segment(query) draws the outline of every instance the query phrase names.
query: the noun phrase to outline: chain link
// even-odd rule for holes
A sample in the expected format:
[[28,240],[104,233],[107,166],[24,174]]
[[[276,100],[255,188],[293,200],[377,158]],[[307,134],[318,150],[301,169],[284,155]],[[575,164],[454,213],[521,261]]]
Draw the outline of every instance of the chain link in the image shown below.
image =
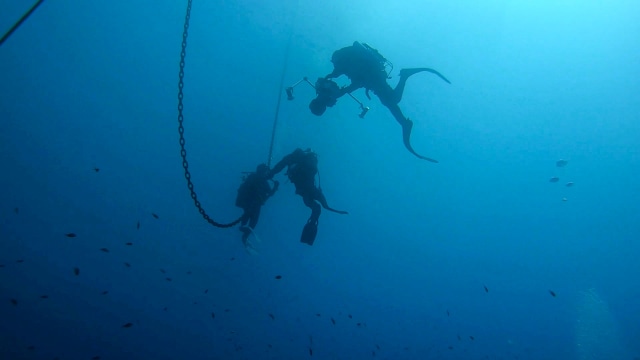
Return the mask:
[[188,30],[189,25],[192,0],[188,0],[187,10],[184,25],[180,64],[178,91],[178,121],[179,125],[178,129],[180,137],[179,141],[181,149],[180,153],[182,158],[182,165],[184,169],[188,187],[191,197],[194,201],[194,203],[199,212],[207,222],[214,226],[222,228],[226,228],[234,226],[240,222],[241,218],[239,218],[233,222],[228,224],[224,224],[218,223],[209,217],[206,213],[198,199],[191,179],[191,175],[188,168],[187,153],[185,148],[184,129],[183,123],[184,119],[183,112],[184,107],[183,102],[184,72],[186,53]]

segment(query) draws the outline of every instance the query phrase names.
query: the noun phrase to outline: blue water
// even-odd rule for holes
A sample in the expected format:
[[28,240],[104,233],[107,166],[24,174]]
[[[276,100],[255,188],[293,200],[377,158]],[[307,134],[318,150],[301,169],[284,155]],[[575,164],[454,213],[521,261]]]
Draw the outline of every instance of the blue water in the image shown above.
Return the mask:
[[[194,1],[187,50],[184,96],[185,134],[189,166],[201,206],[218,222],[231,222],[242,213],[233,203],[243,174],[267,159],[283,67],[285,87],[307,76],[312,80],[330,72],[332,52],[357,40],[371,44],[396,66],[389,81],[394,86],[399,68],[429,66],[446,75],[451,85],[430,74],[417,74],[408,81],[401,108],[415,123],[412,140],[416,151],[440,160],[436,165],[417,159],[402,147],[400,128],[376,97],[368,100],[361,89],[353,94],[372,109],[360,120],[358,105],[346,97],[319,118],[306,108],[314,90],[304,84],[296,87],[294,101],[282,99],[272,162],[301,146],[318,152],[322,188],[331,206],[351,212],[348,216],[323,211],[313,247],[298,242],[309,211],[282,174],[280,191],[265,204],[257,231],[259,255],[246,254],[237,228],[217,229],[202,220],[189,195],[180,158],[177,125],[178,68],[186,1],[46,1],[0,49],[0,359],[483,359],[637,359],[640,355],[640,220],[640,41],[640,5],[633,1],[440,2],[334,1]],[[0,30],[3,34],[31,5],[31,1],[0,0]],[[558,159],[569,160],[565,167],[555,166]]]

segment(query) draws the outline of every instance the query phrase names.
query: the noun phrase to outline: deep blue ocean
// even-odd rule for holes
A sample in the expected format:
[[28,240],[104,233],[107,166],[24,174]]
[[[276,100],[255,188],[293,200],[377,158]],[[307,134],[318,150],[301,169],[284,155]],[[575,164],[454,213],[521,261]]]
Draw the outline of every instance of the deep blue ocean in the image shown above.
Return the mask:
[[[185,178],[178,133],[178,77],[187,1],[46,1],[0,47],[0,359],[486,359],[639,360],[640,352],[640,2],[628,0],[595,1],[302,1],[192,1],[184,71],[184,138],[193,188],[205,212],[217,222],[230,223],[243,213],[234,202],[244,174],[269,161],[272,129],[277,118],[271,165],[296,148],[310,148],[318,154],[319,184],[331,206],[349,211],[348,216],[323,211],[313,247],[300,242],[300,234],[310,212],[283,173],[276,176],[281,189],[265,204],[252,240],[257,254],[245,251],[238,227],[216,228],[205,221],[194,204]],[[388,84],[395,86],[401,68],[430,67],[448,77],[450,84],[427,72],[410,77],[400,107],[414,122],[412,142],[416,151],[438,160],[437,165],[414,157],[403,146],[400,126],[375,96],[368,99],[361,88],[352,94],[371,110],[361,119],[359,105],[346,95],[320,118],[308,110],[315,89],[303,82],[294,88],[294,100],[288,100],[283,89],[306,77],[312,82],[332,71],[332,53],[357,41],[368,43],[394,64]],[[0,36],[10,29],[36,0],[0,0]],[[344,76],[335,80],[342,86],[350,83]]]

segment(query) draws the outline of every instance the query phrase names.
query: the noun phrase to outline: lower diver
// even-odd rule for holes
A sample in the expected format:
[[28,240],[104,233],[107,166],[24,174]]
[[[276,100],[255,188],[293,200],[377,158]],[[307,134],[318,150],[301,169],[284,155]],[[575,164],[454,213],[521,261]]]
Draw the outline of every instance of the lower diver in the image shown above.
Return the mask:
[[341,214],[348,214],[348,212],[334,209],[329,206],[325,197],[321,189],[315,185],[315,177],[318,172],[317,161],[317,155],[309,149],[305,151],[298,148],[291,153],[287,155],[273,167],[268,176],[270,178],[282,171],[284,167],[288,167],[287,176],[294,185],[296,189],[296,194],[300,195],[303,199],[304,204],[311,209],[312,213],[304,227],[301,237],[301,242],[309,245],[313,245],[317,234],[318,220],[321,213],[321,206],[330,211]]
[[244,212],[242,216],[239,229],[243,233],[242,238],[242,242],[245,248],[249,251],[253,251],[253,248],[249,242],[248,239],[258,222],[262,206],[265,204],[266,200],[274,194],[278,190],[279,182],[275,181],[273,187],[268,182],[270,178],[269,173],[269,167],[265,164],[259,164],[254,172],[250,173],[245,177],[243,182],[238,190],[235,205],[243,209]]

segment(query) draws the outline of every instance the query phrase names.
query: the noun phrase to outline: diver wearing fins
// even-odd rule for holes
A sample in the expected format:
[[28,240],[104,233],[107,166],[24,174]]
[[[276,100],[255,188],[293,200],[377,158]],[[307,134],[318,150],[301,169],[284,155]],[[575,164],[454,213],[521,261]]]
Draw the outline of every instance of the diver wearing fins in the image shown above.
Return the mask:
[[328,206],[327,201],[320,188],[315,186],[315,177],[318,172],[317,161],[317,155],[309,149],[305,150],[298,148],[291,153],[287,155],[279,162],[278,162],[268,174],[268,178],[271,178],[288,166],[287,176],[294,185],[296,189],[296,194],[302,196],[304,204],[311,209],[312,213],[304,227],[300,241],[309,245],[313,245],[317,232],[318,220],[321,213],[321,206],[330,211],[341,214],[348,214],[348,212],[334,209]]
[[[385,67],[390,63],[375,49],[366,44],[355,41],[352,46],[346,47],[335,51],[332,56],[332,62],[334,66],[334,70],[323,78],[319,78],[316,84],[317,97],[310,102],[309,107],[313,114],[320,116],[325,112],[326,108],[334,105],[339,97],[352,92],[360,88],[365,88],[368,99],[370,89],[380,100],[383,105],[388,108],[398,123],[402,126],[403,134],[403,143],[408,150],[418,158],[433,162],[439,161],[421,155],[414,151],[410,139],[413,123],[409,118],[405,117],[398,105],[401,100],[407,79],[414,74],[421,72],[429,72],[438,76],[450,85],[450,81],[437,71],[429,68],[413,68],[400,70],[400,80],[394,89],[386,82],[389,77]],[[336,78],[345,74],[351,81],[350,85],[340,88],[331,79]]]
[[256,171],[247,175],[238,190],[235,205],[243,209],[244,212],[241,219],[240,231],[243,233],[242,238],[242,242],[246,249],[250,251],[251,245],[248,241],[248,237],[255,228],[259,219],[261,208],[265,203],[267,199],[273,195],[278,190],[279,182],[275,181],[272,189],[268,181],[270,179],[269,172],[269,167],[265,164],[261,164],[257,166]]

